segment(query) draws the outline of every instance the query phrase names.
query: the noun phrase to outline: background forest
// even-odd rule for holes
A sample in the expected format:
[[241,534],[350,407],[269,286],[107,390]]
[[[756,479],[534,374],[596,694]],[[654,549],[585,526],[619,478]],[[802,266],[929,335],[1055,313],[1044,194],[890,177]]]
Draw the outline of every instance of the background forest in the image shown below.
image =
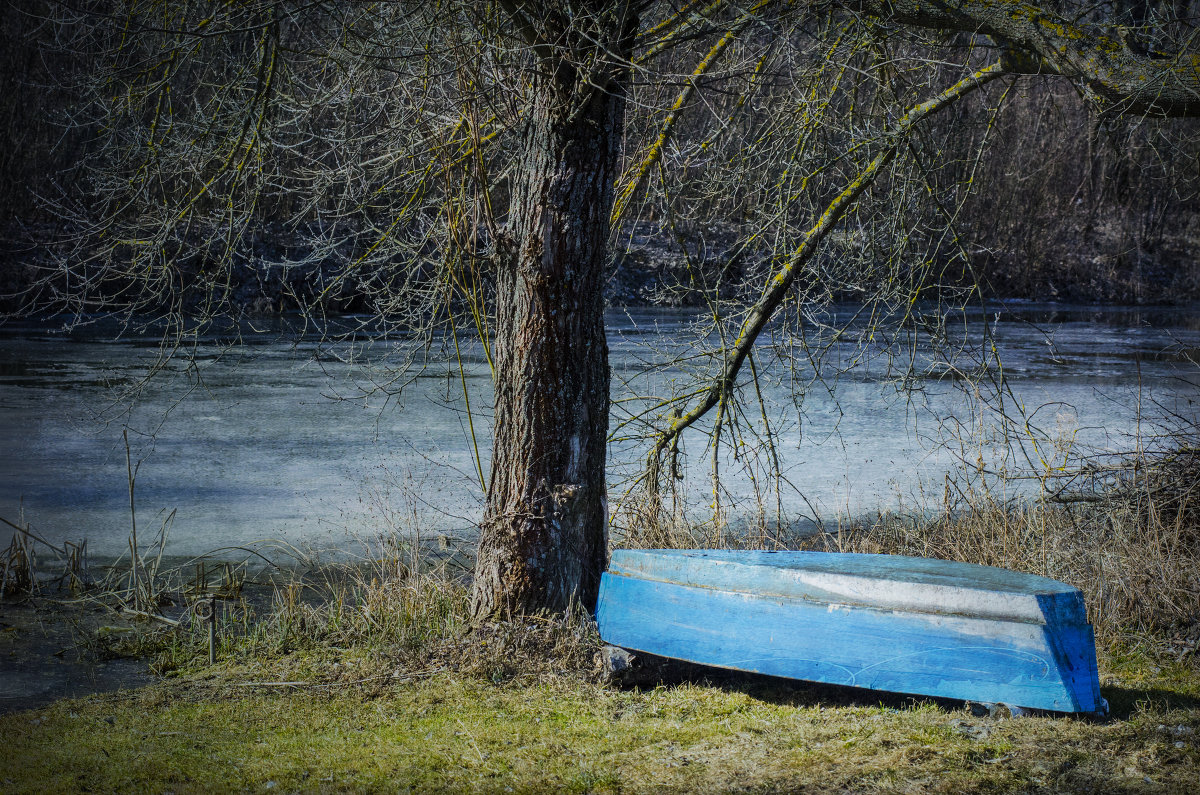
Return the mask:
[[[427,186],[443,200],[456,192],[460,232],[481,218],[444,159],[454,136],[420,129],[410,112],[414,90],[447,107],[469,100],[481,114],[500,100],[481,77],[495,55],[448,36],[423,68],[371,69],[371,42],[341,50],[334,69],[323,55],[339,31],[321,28],[319,12],[281,22],[276,33],[286,54],[271,106],[257,116],[253,158],[239,167],[244,203],[233,224],[215,204],[177,228],[121,193],[119,182],[144,180],[142,199],[173,208],[211,174],[242,114],[257,112],[255,34],[237,34],[195,40],[188,67],[172,73],[170,88],[191,99],[154,118],[152,62],[163,45],[147,32],[140,63],[121,36],[120,20],[48,2],[11,5],[0,18],[0,234],[0,301],[5,309],[86,307],[62,261],[108,249],[117,203],[127,202],[125,236],[146,235],[183,274],[204,272],[207,260],[225,260],[221,279],[197,279],[193,305],[218,282],[237,312],[270,313],[299,308],[319,293],[326,309],[367,311],[387,302],[384,292],[335,279],[355,262],[359,283],[394,284],[398,268],[417,278],[415,261],[468,244],[425,233],[407,207],[413,155],[423,144],[442,184]],[[1196,122],[1099,113],[1073,81],[1034,75],[969,97],[931,119],[907,146],[910,164],[865,196],[820,256],[831,262],[819,292],[850,299],[879,289],[849,276],[863,259],[900,261],[892,276],[925,269],[912,280],[950,286],[980,285],[988,295],[1047,300],[1135,303],[1186,302],[1200,298],[1200,145]],[[625,177],[649,163],[636,192],[620,197],[606,297],[610,304],[699,304],[707,294],[753,291],[776,250],[769,237],[787,238],[793,221],[824,205],[847,140],[948,67],[928,57],[930,39],[951,50],[976,46],[966,34],[926,34],[876,21],[874,49],[818,19],[781,18],[747,24],[734,5],[654,50],[655,72],[635,76],[626,113]],[[1120,2],[1088,6],[1095,18],[1122,21],[1136,51],[1185,50],[1197,18],[1192,2]],[[789,187],[791,207],[781,214],[781,132],[808,137],[808,174],[817,189]],[[497,182],[490,201],[504,201],[504,138],[477,119]],[[821,101],[812,131],[785,108],[804,102],[805,92]],[[160,6],[163,29],[187,22],[187,3]],[[378,240],[404,214],[407,241]],[[733,42],[712,42],[726,28],[739,34]],[[428,200],[429,218],[448,210]],[[173,290],[154,287],[162,303]]]

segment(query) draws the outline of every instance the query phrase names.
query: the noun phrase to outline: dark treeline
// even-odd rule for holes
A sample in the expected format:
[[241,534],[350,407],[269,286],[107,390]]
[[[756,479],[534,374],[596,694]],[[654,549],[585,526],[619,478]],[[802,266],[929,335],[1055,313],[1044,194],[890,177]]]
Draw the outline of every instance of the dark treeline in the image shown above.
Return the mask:
[[[462,54],[451,41],[441,63],[421,70],[367,71],[347,57],[379,57],[347,49],[335,66],[310,54],[332,46],[317,14],[187,43],[204,55],[166,78],[183,101],[167,116],[150,101],[138,107],[130,97],[148,97],[170,33],[141,31],[145,44],[132,46],[104,2],[82,11],[47,0],[10,5],[0,19],[0,218],[0,302],[6,311],[48,308],[90,309],[133,288],[120,267],[105,275],[129,250],[112,246],[87,269],[63,268],[62,263],[108,246],[114,217],[129,240],[142,223],[160,258],[172,261],[174,282],[150,291],[187,305],[211,301],[215,283],[238,310],[268,314],[321,300],[329,309],[379,310],[378,296],[389,283],[423,279],[420,261],[487,248],[488,231],[468,206],[437,235],[420,233],[408,219],[405,245],[373,251],[407,193],[386,182],[411,183],[412,162],[376,164],[429,130],[409,129],[404,109],[416,93],[448,107],[470,95],[480,108],[503,101],[468,85],[488,56]],[[1200,300],[1200,128],[1195,121],[1101,114],[1069,80],[1026,77],[968,98],[936,117],[909,143],[905,167],[883,177],[825,244],[809,293],[844,299],[879,289],[856,284],[854,273],[864,258],[895,261],[887,277],[965,287],[978,283],[990,295],[1048,300],[1171,303]],[[696,66],[714,53],[712,36],[684,40],[659,56],[658,80],[635,79],[627,113],[623,185],[652,161],[618,222],[607,293],[610,303],[699,303],[706,294],[753,295],[790,234],[815,215],[841,186],[832,176],[858,167],[843,157],[858,131],[889,117],[892,107],[920,91],[942,67],[921,59],[922,34],[877,24],[878,48],[839,48],[830,29],[807,19],[793,24],[781,45],[778,24],[740,27],[730,15],[713,21],[707,31],[738,30],[738,38],[701,74]],[[256,144],[258,180],[243,197],[251,209],[233,223],[216,208],[163,236],[153,206],[175,207],[209,177],[235,124],[212,121],[224,113],[257,115],[273,147]],[[1104,4],[1092,13],[1122,20],[1147,52],[1187,50],[1198,17],[1196,2]],[[266,53],[259,30],[269,30],[280,48],[275,104],[257,109]],[[807,95],[820,95],[820,122],[809,130],[797,109]],[[163,3],[162,29],[196,23],[183,11]],[[142,179],[146,184],[134,201],[113,185]],[[83,301],[70,281],[94,278],[98,287]],[[444,197],[462,187],[442,183],[426,189]],[[502,175],[504,155],[491,154],[488,169]],[[199,278],[224,257],[220,279]],[[353,281],[342,278],[349,262],[362,262]],[[788,140],[806,154],[785,161]],[[507,201],[502,178],[489,200]],[[139,136],[149,141],[150,156],[136,147]],[[845,71],[871,75],[850,82]]]

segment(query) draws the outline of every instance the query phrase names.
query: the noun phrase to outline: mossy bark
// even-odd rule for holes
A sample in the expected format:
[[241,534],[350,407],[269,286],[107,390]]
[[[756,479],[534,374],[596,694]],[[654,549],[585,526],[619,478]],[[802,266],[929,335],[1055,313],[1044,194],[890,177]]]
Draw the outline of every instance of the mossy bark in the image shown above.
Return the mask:
[[574,602],[592,608],[607,555],[605,448],[608,420],[609,374],[603,314],[602,283],[624,113],[624,101],[619,78],[597,87],[565,59],[543,59],[530,87],[534,99],[526,114],[522,142],[522,170],[515,178],[508,247],[502,256],[497,281],[494,451],[473,590],[473,613],[478,619],[510,613],[563,610]]
[[1018,0],[848,0],[847,6],[870,15],[911,26],[987,35],[1012,49],[1005,68],[1014,73],[1058,74],[1079,80],[1097,107],[1110,114],[1178,117],[1200,116],[1200,54],[1183,52],[1171,54],[1140,52],[1128,28],[1117,24],[1107,25],[1102,32]]

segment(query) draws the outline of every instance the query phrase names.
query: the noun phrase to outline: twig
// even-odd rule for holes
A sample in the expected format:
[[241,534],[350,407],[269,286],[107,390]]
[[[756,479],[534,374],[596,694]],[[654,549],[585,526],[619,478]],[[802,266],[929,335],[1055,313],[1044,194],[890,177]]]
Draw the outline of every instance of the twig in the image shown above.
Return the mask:
[[0,516],[0,522],[1,522],[13,528],[47,547],[60,555],[64,555],[65,551],[51,544],[33,532],[27,527],[23,527]]
[[144,611],[129,608],[125,608],[120,612],[124,615],[158,621],[174,628],[178,628],[183,625],[181,622],[167,617]]

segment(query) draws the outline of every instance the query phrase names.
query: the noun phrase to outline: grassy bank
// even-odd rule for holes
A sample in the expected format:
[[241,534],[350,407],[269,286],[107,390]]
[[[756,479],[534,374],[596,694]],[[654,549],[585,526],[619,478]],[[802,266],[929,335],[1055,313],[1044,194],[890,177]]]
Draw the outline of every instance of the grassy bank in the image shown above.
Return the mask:
[[[767,792],[1193,792],[1200,773],[1200,500],[1193,499],[1200,457],[1176,451],[1169,459],[1135,465],[1083,499],[1011,503],[983,491],[947,492],[943,509],[849,526],[806,542],[818,548],[952,558],[1045,574],[1080,586],[1097,631],[1102,691],[1113,711],[1109,720],[976,715],[964,704],[805,684],[698,668],[669,672],[629,690],[606,681],[595,627],[586,616],[536,617],[478,626],[468,621],[468,570],[463,561],[396,542],[370,562],[312,572],[291,582],[275,582],[249,599],[241,581],[226,570],[209,585],[221,585],[215,665],[208,665],[208,631],[177,593],[173,624],[150,620],[84,639],[97,654],[147,658],[163,680],[144,690],[58,702],[44,709],[0,717],[0,786],[5,792],[382,791]],[[675,528],[658,535],[679,545],[703,545],[705,537]],[[135,592],[118,592],[127,615]],[[172,596],[165,586],[152,589],[157,600]]]
[[[300,654],[285,665],[235,665],[193,674],[140,691],[61,702],[41,711],[0,717],[6,752],[0,759],[0,783],[7,792],[86,791],[533,791],[614,792],[679,791],[1191,792],[1200,777],[1200,677],[1183,667],[1153,668],[1140,661],[1107,661],[1105,695],[1114,705],[1114,717],[1106,723],[1044,717],[998,719],[974,716],[963,707],[835,688],[803,687],[757,678],[711,683],[700,680],[628,692],[561,675],[522,676],[497,684],[483,677],[380,670],[373,681],[353,683],[324,675],[337,659],[302,660]],[[305,684],[266,684],[311,668]],[[344,658],[338,668],[360,664]]]
[[61,701],[37,711],[0,716],[0,787],[6,792],[448,791],[513,792],[1192,792],[1200,778],[1200,666],[1194,653],[1178,654],[1162,643],[1110,639],[1100,645],[1101,688],[1113,711],[1104,722],[1057,716],[1011,717],[973,714],[968,705],[694,668],[629,690],[605,683],[595,629],[585,618],[530,619],[471,628],[463,620],[463,585],[430,573],[398,582],[368,581],[341,601],[306,602],[281,589],[274,609],[240,631],[227,622],[216,666],[208,666],[203,631],[142,626],[139,633],[113,633],[130,653],[149,653],[165,678],[147,689]]

